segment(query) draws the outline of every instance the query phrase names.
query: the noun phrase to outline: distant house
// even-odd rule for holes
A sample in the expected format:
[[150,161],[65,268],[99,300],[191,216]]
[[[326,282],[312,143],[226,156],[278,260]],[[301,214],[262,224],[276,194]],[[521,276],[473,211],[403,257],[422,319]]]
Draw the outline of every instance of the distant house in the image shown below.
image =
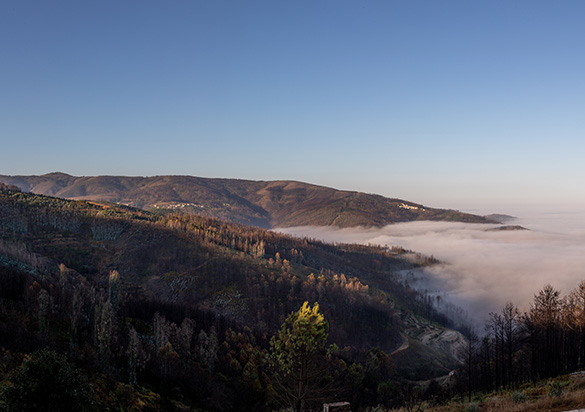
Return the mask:
[[350,402],[337,402],[335,403],[325,403],[323,406],[323,412],[351,412],[350,406]]

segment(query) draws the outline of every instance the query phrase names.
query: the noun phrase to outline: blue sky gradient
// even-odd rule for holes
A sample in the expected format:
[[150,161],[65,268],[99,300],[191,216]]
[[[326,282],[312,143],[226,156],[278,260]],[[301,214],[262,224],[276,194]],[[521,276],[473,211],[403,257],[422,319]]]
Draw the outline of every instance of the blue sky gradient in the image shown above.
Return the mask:
[[96,2],[6,0],[0,3],[0,174],[42,174],[57,170],[76,175],[116,174],[123,175],[182,174],[262,180],[288,179],[403,198],[433,206],[461,209],[479,207],[585,205],[585,2],[579,0],[549,1],[530,0],[500,1],[278,1],[107,1]]

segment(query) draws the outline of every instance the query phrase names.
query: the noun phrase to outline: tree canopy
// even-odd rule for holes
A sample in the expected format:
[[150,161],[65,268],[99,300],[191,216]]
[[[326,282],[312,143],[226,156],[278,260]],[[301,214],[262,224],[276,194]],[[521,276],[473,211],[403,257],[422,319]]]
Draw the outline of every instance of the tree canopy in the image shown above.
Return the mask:
[[327,393],[331,383],[331,377],[324,374],[324,363],[331,359],[329,355],[332,348],[326,348],[329,326],[323,315],[319,311],[319,305],[315,302],[312,308],[306,300],[299,310],[291,313],[282,325],[277,337],[273,337],[270,343],[272,351],[271,357],[274,367],[273,383],[277,396],[281,402],[297,411],[304,411],[308,409],[310,404],[320,402]]
[[80,412],[93,410],[93,393],[90,386],[84,379],[77,369],[68,362],[67,358],[52,351],[46,349],[35,353],[23,361],[21,365],[9,378],[10,384],[4,388],[0,394],[0,410],[7,412],[45,411],[50,412]]

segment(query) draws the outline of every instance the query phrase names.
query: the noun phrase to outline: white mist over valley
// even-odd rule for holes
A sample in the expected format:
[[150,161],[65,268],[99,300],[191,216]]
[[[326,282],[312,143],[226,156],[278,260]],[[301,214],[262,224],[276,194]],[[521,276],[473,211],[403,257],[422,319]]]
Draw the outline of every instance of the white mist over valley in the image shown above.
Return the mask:
[[424,268],[412,274],[409,280],[413,286],[441,296],[466,310],[475,321],[483,321],[491,311],[498,311],[508,302],[512,302],[522,310],[528,310],[534,296],[542,287],[549,283],[561,291],[563,295],[575,288],[581,280],[585,280],[585,210],[559,212],[518,212],[513,214],[520,217],[507,224],[520,225],[529,230],[489,230],[503,225],[470,224],[453,222],[435,222],[425,221],[395,224],[380,228],[369,228],[299,227],[278,229],[278,231],[296,236],[304,236],[329,242],[371,244],[400,246],[438,259],[443,263]]

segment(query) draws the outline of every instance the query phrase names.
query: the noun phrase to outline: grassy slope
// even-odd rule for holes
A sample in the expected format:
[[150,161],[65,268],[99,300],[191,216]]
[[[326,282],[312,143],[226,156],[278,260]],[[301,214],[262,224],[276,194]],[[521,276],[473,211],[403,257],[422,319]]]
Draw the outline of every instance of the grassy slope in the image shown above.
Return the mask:
[[414,402],[418,405],[413,409],[402,408],[394,409],[377,408],[375,412],[409,412],[419,407],[418,412],[469,412],[473,411],[484,412],[561,412],[585,409],[585,374],[574,374],[534,383],[527,383],[514,389],[505,390],[484,394],[474,394],[470,403],[466,395],[458,397],[439,405],[433,405],[428,402]]
[[542,381],[535,384],[526,384],[515,390],[510,390],[497,393],[489,394],[479,401],[482,411],[489,412],[518,412],[541,411],[567,411],[585,408],[585,377],[576,375],[571,376],[566,376],[546,381]]

